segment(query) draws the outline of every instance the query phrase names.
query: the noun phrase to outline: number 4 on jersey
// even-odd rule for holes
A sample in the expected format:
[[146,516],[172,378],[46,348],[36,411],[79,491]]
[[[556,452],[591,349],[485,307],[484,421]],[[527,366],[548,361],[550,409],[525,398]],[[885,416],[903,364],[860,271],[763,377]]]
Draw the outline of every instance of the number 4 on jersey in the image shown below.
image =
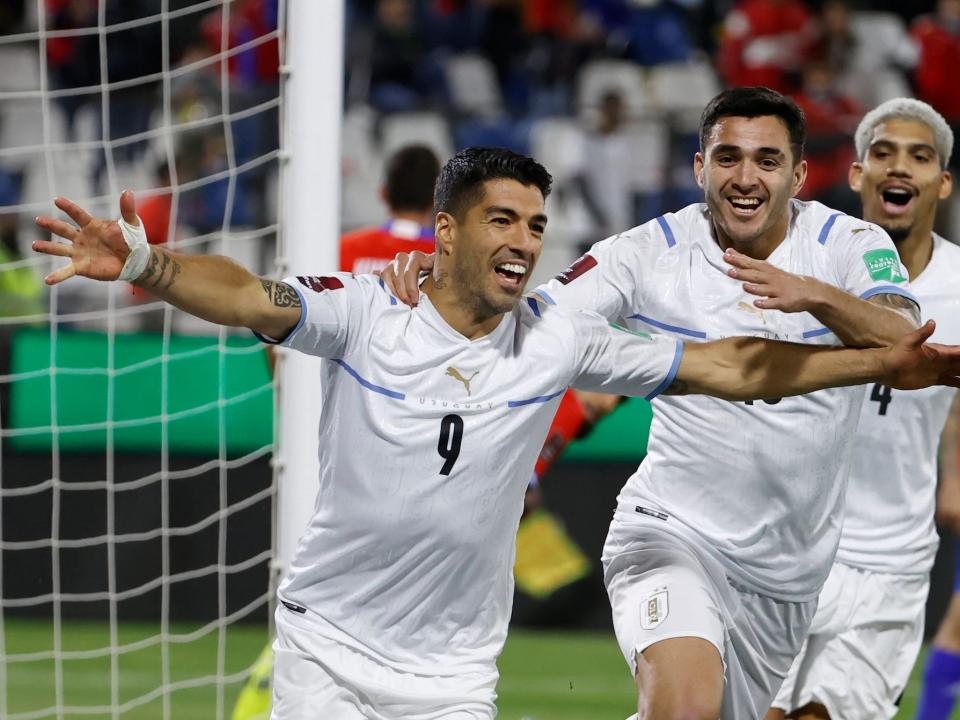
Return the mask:
[[869,400],[879,403],[879,415],[883,416],[887,414],[887,409],[892,400],[892,388],[882,385],[878,383],[873,386]]

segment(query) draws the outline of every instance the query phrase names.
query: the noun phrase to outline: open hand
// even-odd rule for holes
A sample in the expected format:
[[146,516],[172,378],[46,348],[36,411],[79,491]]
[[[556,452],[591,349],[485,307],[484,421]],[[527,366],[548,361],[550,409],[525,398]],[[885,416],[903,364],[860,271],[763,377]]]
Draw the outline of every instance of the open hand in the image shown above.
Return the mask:
[[901,338],[895,345],[887,349],[883,360],[884,372],[882,383],[892,388],[904,390],[913,390],[935,385],[943,385],[960,388],[960,346],[946,345],[925,342],[935,330],[935,323],[929,319],[924,325]]
[[818,289],[819,281],[811,277],[789,273],[765,261],[755,259],[738,252],[731,247],[724,252],[724,260],[733,266],[726,274],[743,282],[743,288],[749,294],[762,296],[753,303],[758,308],[779,310],[787,313],[808,311]]
[[[130,251],[117,221],[95,218],[82,208],[66,198],[56,198],[54,203],[74,221],[77,226],[55,218],[40,216],[36,218],[36,223],[40,228],[66,239],[68,243],[39,240],[32,242],[33,251],[55,256],[66,257],[72,261],[44,278],[47,285],[54,285],[77,275],[99,280],[115,280],[119,277]],[[140,225],[136,214],[133,192],[125,191],[120,195],[120,209],[123,219],[132,225]]]
[[414,251],[410,253],[398,253],[393,261],[380,271],[380,276],[389,291],[405,304],[412,307],[417,306],[419,299],[419,273],[432,271],[435,259],[435,253],[425,254],[420,251]]

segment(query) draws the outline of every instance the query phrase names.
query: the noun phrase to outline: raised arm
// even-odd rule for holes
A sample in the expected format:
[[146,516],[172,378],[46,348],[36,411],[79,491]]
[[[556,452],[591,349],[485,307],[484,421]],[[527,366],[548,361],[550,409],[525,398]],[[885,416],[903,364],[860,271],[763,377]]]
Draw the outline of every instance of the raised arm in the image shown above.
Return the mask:
[[770,399],[803,394],[826,388],[875,382],[899,389],[911,390],[937,384],[960,387],[960,347],[924,343],[934,330],[934,322],[930,322],[903,337],[891,348],[854,349],[786,343],[751,337],[738,337],[686,346],[675,379],[664,394],[704,394],[730,400]]
[[95,218],[70,200],[58,197],[55,202],[77,225],[43,215],[35,220],[38,226],[63,238],[69,242],[35,241],[32,246],[35,251],[50,255],[70,258],[70,263],[47,276],[45,282],[52,286],[76,275],[104,281],[127,279],[173,305],[196,316],[217,324],[246,327],[268,337],[282,340],[300,320],[301,304],[298,294],[287,285],[257,277],[229,258],[218,256],[187,255],[148,245],[135,210],[133,194],[127,191],[121,194],[120,203],[121,216],[127,227],[122,229],[120,221]]

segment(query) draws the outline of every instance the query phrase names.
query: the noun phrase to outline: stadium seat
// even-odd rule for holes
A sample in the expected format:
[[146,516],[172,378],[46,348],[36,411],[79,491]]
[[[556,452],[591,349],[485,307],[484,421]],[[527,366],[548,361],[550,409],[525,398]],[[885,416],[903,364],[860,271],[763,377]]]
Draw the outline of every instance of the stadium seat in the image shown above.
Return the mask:
[[530,153],[549,169],[557,185],[561,185],[582,172],[585,161],[584,134],[581,125],[568,117],[553,117],[536,121],[530,129]]
[[650,71],[650,90],[657,107],[685,128],[697,127],[702,109],[721,89],[717,78],[710,64],[704,60],[693,60],[688,62],[666,63],[653,67]]
[[581,70],[577,79],[577,98],[576,103],[579,114],[587,115],[599,105],[603,95],[611,90],[619,92],[624,98],[628,114],[632,117],[643,117],[655,110],[643,70],[635,64],[628,61],[603,59],[588,62]]
[[453,145],[449,126],[445,118],[440,114],[431,112],[413,112],[386,115],[382,117],[380,129],[381,139],[381,152],[384,157],[388,157],[399,148],[410,143],[422,143],[433,149],[444,163],[453,153]]
[[503,99],[494,68],[490,60],[482,56],[470,53],[450,56],[443,64],[454,110],[461,114],[483,118],[496,118],[503,113]]
[[387,212],[379,196],[379,189],[382,181],[384,161],[374,138],[377,113],[366,104],[354,104],[346,110],[342,125],[341,148],[341,178],[342,182],[341,199],[341,224],[346,229],[383,222],[387,219]]

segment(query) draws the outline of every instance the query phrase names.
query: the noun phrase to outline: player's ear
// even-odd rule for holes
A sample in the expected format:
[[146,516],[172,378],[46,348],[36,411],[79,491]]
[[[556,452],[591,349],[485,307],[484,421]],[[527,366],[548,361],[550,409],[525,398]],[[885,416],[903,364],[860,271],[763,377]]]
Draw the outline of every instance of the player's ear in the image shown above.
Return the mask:
[[941,174],[941,183],[938,196],[941,200],[948,198],[952,193],[952,175],[950,171],[944,170]]
[[437,253],[441,255],[449,255],[455,240],[456,228],[456,220],[451,214],[444,212],[438,212],[436,216],[435,226],[436,246]]
[[697,185],[702,189],[704,188],[704,182],[705,166],[704,159],[701,153],[697,152],[694,157],[694,174]]
[[805,182],[808,167],[806,159],[802,159],[793,167],[793,195],[796,195],[802,188]]
[[848,173],[848,183],[852,191],[859,193],[862,187],[863,171],[863,165],[859,162],[853,162],[850,167]]

